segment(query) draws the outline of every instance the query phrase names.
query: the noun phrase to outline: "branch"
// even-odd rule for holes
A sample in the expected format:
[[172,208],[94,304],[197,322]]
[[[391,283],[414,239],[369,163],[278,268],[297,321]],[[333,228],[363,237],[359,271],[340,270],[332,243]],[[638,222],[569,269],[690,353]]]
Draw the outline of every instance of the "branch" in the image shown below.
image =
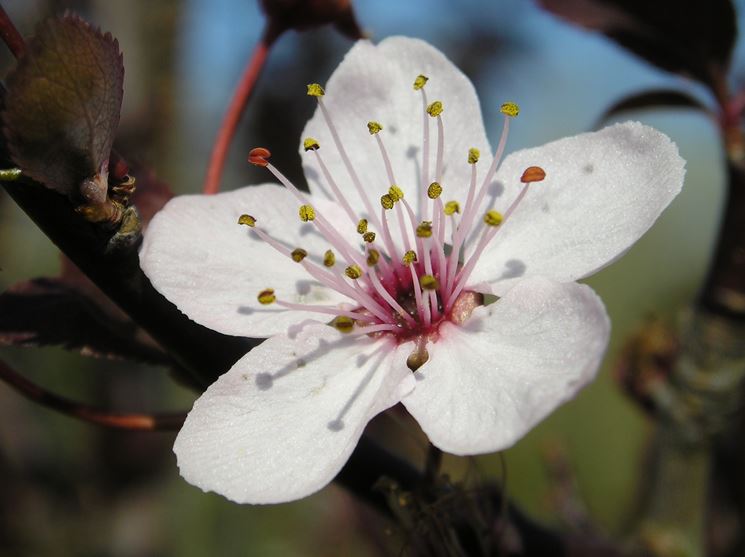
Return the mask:
[[257,343],[249,339],[222,335],[190,320],[155,290],[140,268],[136,242],[111,253],[107,251],[111,234],[83,220],[65,197],[26,178],[13,182],[6,182],[1,185],[48,237],[107,295],[126,313],[143,328],[191,374],[194,385],[204,389],[229,368]]
[[167,414],[128,414],[114,413],[65,398],[50,392],[26,379],[0,359],[0,379],[27,398],[44,406],[66,415],[88,422],[112,428],[136,431],[177,431],[181,427],[186,416],[186,412]]

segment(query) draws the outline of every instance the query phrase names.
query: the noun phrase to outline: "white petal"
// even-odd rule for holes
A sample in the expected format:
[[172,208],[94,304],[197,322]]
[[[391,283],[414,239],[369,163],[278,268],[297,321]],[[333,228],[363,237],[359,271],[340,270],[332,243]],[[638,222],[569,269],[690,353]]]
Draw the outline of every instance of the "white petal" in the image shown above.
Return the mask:
[[304,497],[325,486],[339,471],[353,450],[367,422],[378,413],[398,402],[402,393],[411,388],[412,375],[405,365],[405,355],[392,344],[367,338],[349,339],[326,325],[307,326],[293,338],[283,335],[272,337],[244,357],[214,383],[196,402],[177,438],[174,448],[182,477],[206,491],[213,491],[239,503],[277,503]]
[[285,189],[273,184],[248,187],[212,196],[194,195],[175,197],[157,214],[148,227],[140,254],[141,267],[156,288],[190,318],[205,326],[223,333],[240,336],[264,337],[286,331],[289,326],[309,318],[318,319],[320,314],[285,310],[275,305],[263,306],[257,302],[257,295],[262,289],[273,288],[279,298],[292,302],[332,305],[349,299],[315,281],[301,265],[282,255],[255,235],[250,228],[237,224],[240,215],[246,213],[253,215],[264,230],[291,249],[301,247],[307,250],[311,259],[321,261],[328,246],[311,223],[301,223],[298,216],[299,202]]
[[440,340],[428,347],[429,361],[417,371],[417,387],[401,401],[419,423],[433,444],[446,451],[462,455],[497,451],[511,446],[558,406],[572,397],[594,377],[607,345],[610,325],[603,304],[589,287],[573,283],[561,284],[540,278],[530,278],[520,282],[496,303],[477,309],[461,329],[453,324],[444,324]]
[[[445,132],[443,183],[446,199],[465,197],[471,175],[466,156],[469,148],[476,147],[482,151],[481,165],[487,168],[491,160],[477,95],[469,79],[439,51],[421,40],[393,36],[376,46],[367,41],[359,41],[348,53],[328,81],[323,102],[328,109],[354,167],[371,199],[375,212],[380,210],[379,197],[387,191],[390,184],[374,137],[369,134],[366,125],[371,120],[380,122],[384,129],[380,133],[392,163],[396,182],[403,190],[409,203],[417,212],[421,173],[423,129],[423,110],[421,93],[412,89],[416,75],[423,74],[430,78],[425,88],[429,102],[440,100],[444,105],[443,119]],[[319,108],[304,129],[303,138],[310,136],[319,140],[324,161],[356,211],[366,215],[364,207],[338,153]],[[301,155],[311,191],[317,195],[328,190],[317,168],[313,153],[304,153],[301,140]],[[430,182],[434,180],[437,127],[436,120],[428,117],[430,132]]]
[[503,211],[521,189],[520,176],[527,167],[537,165],[546,171],[546,180],[532,184],[524,199],[479,260],[470,283],[491,282],[497,293],[504,292],[519,276],[542,275],[561,281],[571,281],[590,275],[619,257],[648,230],[681,189],[685,172],[684,163],[675,144],[661,132],[636,122],[627,122],[601,130],[555,141],[542,147],[515,152],[505,160],[496,177],[506,191],[493,204]]

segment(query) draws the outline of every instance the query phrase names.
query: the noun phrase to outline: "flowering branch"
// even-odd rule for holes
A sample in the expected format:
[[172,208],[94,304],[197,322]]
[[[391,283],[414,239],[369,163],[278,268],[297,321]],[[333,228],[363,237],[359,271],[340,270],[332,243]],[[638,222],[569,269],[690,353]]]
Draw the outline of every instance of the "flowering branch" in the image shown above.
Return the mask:
[[44,406],[61,413],[81,420],[111,428],[135,431],[154,431],[158,430],[175,431],[181,427],[186,416],[185,412],[166,414],[128,414],[114,413],[69,399],[52,393],[30,381],[19,374],[6,363],[0,360],[0,379],[27,398]]

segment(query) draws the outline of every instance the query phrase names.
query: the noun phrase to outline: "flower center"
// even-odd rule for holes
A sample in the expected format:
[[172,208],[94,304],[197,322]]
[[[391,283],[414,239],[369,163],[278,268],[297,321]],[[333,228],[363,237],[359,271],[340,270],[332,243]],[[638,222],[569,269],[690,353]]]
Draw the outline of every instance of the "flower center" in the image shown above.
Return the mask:
[[[368,130],[376,142],[389,187],[379,198],[377,210],[349,157],[330,114],[323,102],[324,89],[318,84],[308,85],[308,95],[316,98],[338,155],[365,207],[365,215],[356,214],[324,162],[318,141],[312,138],[304,139],[305,152],[314,157],[329,190],[349,219],[350,223],[331,223],[269,160],[271,153],[265,148],[252,149],[248,162],[268,169],[299,201],[298,217],[304,222],[311,222],[330,245],[320,264],[309,260],[307,251],[301,247],[290,249],[267,233],[253,216],[243,214],[237,222],[252,228],[260,238],[304,268],[316,281],[348,297],[351,303],[340,306],[299,304],[280,298],[270,287],[258,294],[260,304],[276,304],[289,309],[316,312],[330,316],[330,325],[345,333],[368,335],[394,335],[401,341],[417,339],[416,367],[426,360],[426,342],[435,341],[440,324],[447,320],[460,325],[482,298],[467,289],[468,280],[480,256],[523,199],[531,183],[542,180],[546,175],[540,167],[529,167],[521,178],[523,188],[504,214],[490,208],[479,220],[479,210],[504,152],[510,121],[520,111],[515,103],[505,103],[501,108],[504,118],[503,131],[492,163],[480,183],[477,170],[480,154],[477,148],[468,149],[466,161],[472,168],[466,201],[451,200],[443,203],[441,197],[447,190],[447,184],[443,185],[444,124],[441,116],[445,108],[440,100],[429,103],[424,87],[428,79],[420,74],[414,82],[414,90],[420,92],[422,103],[422,146],[421,183],[417,185],[418,215],[399,186],[381,133],[383,126],[374,120],[367,123]],[[434,153],[430,152],[430,122],[437,124]],[[339,264],[338,253],[346,264]]]

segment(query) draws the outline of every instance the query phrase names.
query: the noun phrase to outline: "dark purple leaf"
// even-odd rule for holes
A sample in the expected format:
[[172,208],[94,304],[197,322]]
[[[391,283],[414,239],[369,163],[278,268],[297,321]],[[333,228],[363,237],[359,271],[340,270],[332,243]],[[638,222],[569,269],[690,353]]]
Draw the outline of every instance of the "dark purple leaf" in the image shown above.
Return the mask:
[[606,110],[600,120],[601,123],[622,113],[628,111],[651,110],[657,110],[675,108],[687,108],[709,112],[709,109],[699,101],[690,95],[674,90],[661,89],[659,90],[652,90],[634,94],[624,97],[617,101]]
[[75,16],[67,15],[61,18],[44,20],[37,28],[35,36],[29,41],[27,50],[7,79],[7,90],[3,115],[4,130],[12,159],[28,176],[54,190],[67,194],[76,193],[82,181],[106,171],[114,135],[118,125],[123,92],[123,64],[117,41],[108,34],[103,34]]
[[127,319],[119,319],[108,313],[91,298],[60,279],[41,278],[15,285],[0,295],[0,344],[20,346],[36,346],[59,345],[67,349],[79,351],[85,355],[117,359],[129,359],[155,364],[171,364],[170,360],[143,332]]
[[711,88],[721,101],[723,96],[722,83],[728,69],[732,50],[737,34],[734,8],[730,0],[712,0],[707,2],[684,0],[539,0],[540,4],[547,10],[573,23],[602,33],[650,63],[668,71],[688,75],[702,82]]

